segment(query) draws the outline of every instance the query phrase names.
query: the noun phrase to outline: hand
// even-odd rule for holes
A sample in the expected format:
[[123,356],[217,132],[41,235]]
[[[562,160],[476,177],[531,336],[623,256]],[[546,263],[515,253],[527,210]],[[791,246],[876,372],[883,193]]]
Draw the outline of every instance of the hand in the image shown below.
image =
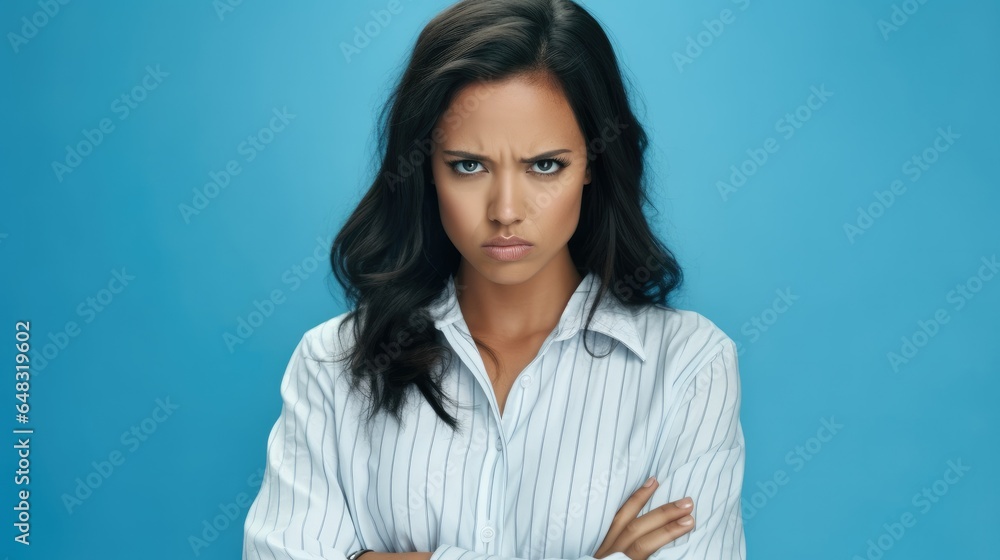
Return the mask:
[[372,551],[361,555],[358,560],[429,560],[433,552],[390,553],[383,553]]
[[641,487],[629,497],[617,513],[604,540],[595,554],[594,558],[603,558],[615,552],[623,552],[633,560],[646,560],[651,554],[694,528],[694,521],[690,514],[693,510],[693,501],[690,497],[660,506],[637,518],[636,516],[652,495],[659,484],[654,479],[650,487]]

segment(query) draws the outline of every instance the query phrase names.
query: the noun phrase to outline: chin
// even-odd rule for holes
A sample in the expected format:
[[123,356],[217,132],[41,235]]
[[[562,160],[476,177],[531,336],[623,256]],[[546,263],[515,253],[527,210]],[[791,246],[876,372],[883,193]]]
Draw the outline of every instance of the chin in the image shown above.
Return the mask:
[[531,261],[501,262],[495,261],[487,257],[476,261],[469,261],[469,265],[482,277],[496,284],[507,285],[514,285],[522,283],[533,277],[538,271],[536,266]]

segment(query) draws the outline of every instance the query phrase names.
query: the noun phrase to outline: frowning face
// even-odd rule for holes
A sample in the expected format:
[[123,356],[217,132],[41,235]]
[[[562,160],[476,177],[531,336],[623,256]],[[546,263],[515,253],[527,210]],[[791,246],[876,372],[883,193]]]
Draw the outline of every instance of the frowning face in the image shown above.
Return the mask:
[[[565,266],[570,263],[567,244],[578,225],[584,186],[590,181],[585,139],[567,100],[559,87],[549,80],[519,76],[498,82],[470,84],[460,91],[439,121],[431,162],[443,228],[464,259],[462,264],[496,283],[511,284],[523,282],[549,265]],[[496,237],[520,237],[527,245],[499,248],[491,245]]]

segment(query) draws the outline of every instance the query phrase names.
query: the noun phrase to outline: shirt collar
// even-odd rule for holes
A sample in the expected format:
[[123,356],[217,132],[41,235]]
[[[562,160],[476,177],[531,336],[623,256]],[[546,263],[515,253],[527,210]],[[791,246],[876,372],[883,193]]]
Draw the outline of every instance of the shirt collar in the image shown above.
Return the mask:
[[[609,292],[604,295],[588,330],[601,333],[621,342],[644,362],[646,358],[638,330],[635,315]],[[555,329],[554,340],[564,340],[570,338],[584,327],[590,307],[601,285],[599,276],[589,270],[572,295],[563,312]],[[454,276],[449,276],[446,287],[428,308],[436,328],[440,330],[461,320],[460,327],[467,330],[461,310],[457,300]]]

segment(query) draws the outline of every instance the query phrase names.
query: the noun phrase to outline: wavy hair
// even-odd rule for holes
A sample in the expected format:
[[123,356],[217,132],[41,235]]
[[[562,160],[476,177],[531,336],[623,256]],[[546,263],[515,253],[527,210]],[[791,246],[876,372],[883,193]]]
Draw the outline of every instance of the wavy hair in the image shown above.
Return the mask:
[[[473,83],[493,83],[515,76],[542,75],[555,81],[566,96],[585,139],[592,182],[584,189],[579,224],[567,247],[580,275],[595,272],[602,284],[587,318],[588,328],[601,299],[609,294],[630,309],[656,303],[672,310],[667,297],[682,284],[682,271],[674,255],[654,234],[642,209],[651,205],[646,189],[645,159],[648,137],[631,109],[625,85],[611,42],[596,19],[573,0],[462,0],[435,16],[420,33],[405,69],[378,116],[378,156],[382,159],[374,180],[333,241],[330,257],[334,275],[353,308],[341,325],[353,324],[353,342],[346,353],[352,390],[365,389],[369,419],[384,411],[400,422],[409,391],[418,390],[445,424],[458,430],[458,420],[445,409],[444,401],[458,405],[443,392],[441,380],[453,356],[427,310],[457,271],[461,256],[443,230],[430,167],[430,148],[435,126],[461,88]],[[476,339],[495,362],[496,353]]]

